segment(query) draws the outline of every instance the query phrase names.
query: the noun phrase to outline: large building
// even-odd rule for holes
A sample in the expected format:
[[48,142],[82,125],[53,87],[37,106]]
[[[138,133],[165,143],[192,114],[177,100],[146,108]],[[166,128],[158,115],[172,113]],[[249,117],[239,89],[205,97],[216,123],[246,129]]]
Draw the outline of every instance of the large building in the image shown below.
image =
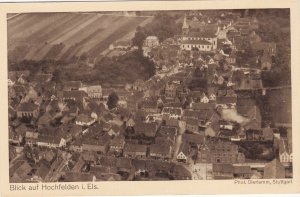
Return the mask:
[[93,98],[98,98],[96,99],[102,98],[102,89],[101,85],[92,85],[94,86],[89,86],[87,87],[87,91],[88,97]]
[[201,29],[196,31],[192,30],[191,29],[187,22],[185,17],[182,28],[182,38],[181,49],[184,50],[191,50],[208,51],[212,51],[217,49],[217,39],[218,27],[214,25],[204,25]]

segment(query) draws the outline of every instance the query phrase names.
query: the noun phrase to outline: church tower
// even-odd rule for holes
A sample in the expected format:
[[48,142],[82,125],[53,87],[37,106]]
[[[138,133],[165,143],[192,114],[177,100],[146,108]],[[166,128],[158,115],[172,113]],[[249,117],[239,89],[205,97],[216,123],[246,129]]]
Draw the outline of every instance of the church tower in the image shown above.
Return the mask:
[[189,27],[186,20],[186,15],[185,15],[182,28],[182,33],[183,35],[187,35],[189,31]]

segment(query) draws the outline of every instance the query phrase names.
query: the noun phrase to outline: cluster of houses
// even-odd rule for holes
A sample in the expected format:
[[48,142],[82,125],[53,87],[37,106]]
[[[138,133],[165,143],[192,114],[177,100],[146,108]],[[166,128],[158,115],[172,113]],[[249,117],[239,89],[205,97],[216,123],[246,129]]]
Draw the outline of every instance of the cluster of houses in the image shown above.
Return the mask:
[[[58,84],[51,73],[38,74],[31,76],[29,70],[10,71],[8,76],[9,96],[9,126],[10,160],[14,161],[18,154],[24,153],[27,158],[32,158],[32,161],[14,165],[11,175],[12,182],[24,179],[31,181],[34,176],[43,181],[54,175],[51,169],[64,166],[63,170],[57,171],[57,177],[64,181],[133,180],[192,179],[194,172],[190,171],[189,165],[204,164],[212,165],[212,179],[245,178],[286,177],[285,168],[292,163],[291,129],[286,137],[280,135],[277,129],[264,126],[259,107],[253,99],[241,96],[240,90],[263,89],[260,76],[260,69],[271,69],[272,57],[276,55],[276,44],[264,42],[254,33],[258,22],[252,18],[226,19],[213,23],[208,18],[198,14],[184,16],[181,36],[176,36],[160,43],[157,37],[150,36],[145,39],[143,47],[144,55],[152,59],[157,67],[157,74],[146,81],[138,79],[132,84],[84,84],[79,81],[65,81]],[[240,149],[240,144],[245,142],[266,143],[274,144],[273,162],[265,161],[263,170],[253,171],[245,150]],[[238,66],[236,62],[236,52],[242,50],[238,44],[238,39],[250,39],[252,48],[262,52],[258,59],[261,63],[261,68],[257,69]],[[125,42],[116,42],[111,45],[109,49],[128,50],[132,44]],[[107,105],[108,97],[113,93],[118,96],[117,106],[109,111]],[[31,178],[23,173],[28,171],[32,174]],[[230,53],[225,52],[226,47],[231,49]],[[196,81],[196,85],[191,88],[192,81]],[[197,87],[205,82],[205,86]],[[70,156],[61,153],[68,152]]]

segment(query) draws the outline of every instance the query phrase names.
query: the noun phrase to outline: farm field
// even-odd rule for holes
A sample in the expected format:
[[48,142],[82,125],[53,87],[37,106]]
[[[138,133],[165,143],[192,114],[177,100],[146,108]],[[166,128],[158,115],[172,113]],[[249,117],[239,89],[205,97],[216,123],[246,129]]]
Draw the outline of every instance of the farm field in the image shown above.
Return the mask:
[[140,17],[121,15],[108,14],[90,13],[27,13],[25,14],[12,14],[7,16],[8,18],[7,25],[8,23],[8,57],[9,61],[16,62],[24,60],[41,60],[45,59],[64,60],[69,60],[75,57],[78,57],[83,54],[87,54],[89,57],[94,58],[105,52],[111,43],[117,40],[124,39],[131,39],[133,36],[137,26],[143,26],[152,21],[152,17],[146,16]]

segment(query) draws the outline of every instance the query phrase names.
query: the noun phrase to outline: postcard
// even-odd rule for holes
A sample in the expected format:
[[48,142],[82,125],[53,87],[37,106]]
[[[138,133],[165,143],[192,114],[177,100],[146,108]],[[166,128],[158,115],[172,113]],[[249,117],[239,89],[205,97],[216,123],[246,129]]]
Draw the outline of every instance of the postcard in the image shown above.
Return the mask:
[[4,196],[45,195],[49,196],[74,195],[158,195],[205,194],[253,194],[300,193],[299,166],[299,103],[299,47],[299,2],[292,0],[284,1],[232,0],[218,1],[175,1],[77,2],[0,3],[1,53],[1,145],[1,192]]

